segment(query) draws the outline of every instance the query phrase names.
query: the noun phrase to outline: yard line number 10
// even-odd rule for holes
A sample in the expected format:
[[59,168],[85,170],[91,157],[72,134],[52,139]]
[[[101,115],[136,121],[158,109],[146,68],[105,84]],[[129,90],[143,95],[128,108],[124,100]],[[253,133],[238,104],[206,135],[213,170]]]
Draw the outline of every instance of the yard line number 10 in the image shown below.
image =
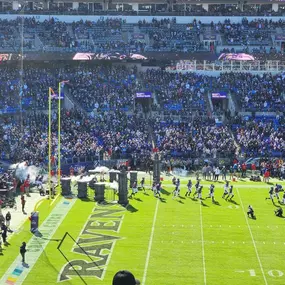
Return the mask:
[[[268,270],[268,275],[272,277],[280,277],[284,276],[284,273],[282,271],[278,270],[270,270],[269,272]],[[245,270],[250,273],[248,274],[252,277],[256,276],[256,271],[254,269]],[[240,271],[238,272],[243,272],[241,271]]]

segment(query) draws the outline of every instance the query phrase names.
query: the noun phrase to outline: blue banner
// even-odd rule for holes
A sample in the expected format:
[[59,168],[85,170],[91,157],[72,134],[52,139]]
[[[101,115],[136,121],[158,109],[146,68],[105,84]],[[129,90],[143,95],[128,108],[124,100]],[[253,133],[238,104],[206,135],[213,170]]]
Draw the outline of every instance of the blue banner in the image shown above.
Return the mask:
[[145,91],[147,92],[137,92],[136,94],[136,98],[151,98],[152,96],[152,92],[151,92]]
[[32,102],[32,98],[23,98],[22,101],[22,105],[28,106],[31,105]]
[[216,92],[212,93],[212,98],[215,99],[226,99],[227,97],[227,92],[221,91],[220,92]]
[[183,109],[182,106],[182,104],[178,103],[176,104],[166,104],[164,105],[165,109],[171,110],[174,111],[176,110],[179,111]]

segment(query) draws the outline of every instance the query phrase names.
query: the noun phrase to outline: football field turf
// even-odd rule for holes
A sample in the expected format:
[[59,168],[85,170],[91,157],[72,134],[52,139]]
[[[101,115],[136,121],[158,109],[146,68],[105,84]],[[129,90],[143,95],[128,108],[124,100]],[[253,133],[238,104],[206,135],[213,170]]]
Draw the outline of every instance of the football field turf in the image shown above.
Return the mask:
[[[274,216],[275,207],[270,200],[264,200],[268,195],[269,185],[256,182],[234,182],[234,202],[228,202],[222,199],[223,183],[216,183],[215,196],[217,203],[213,204],[210,198],[201,202],[185,196],[187,180],[182,181],[180,198],[172,199],[173,186],[169,180],[163,182],[162,200],[155,198],[149,189],[145,195],[142,190],[131,200],[127,209],[115,204],[110,204],[103,206],[96,205],[93,201],[71,200],[59,197],[50,209],[47,201],[39,206],[42,236],[36,237],[29,233],[29,222],[9,240],[10,246],[5,249],[0,257],[0,266],[1,284],[22,284],[26,285],[41,284],[110,284],[114,273],[121,269],[127,269],[133,272],[143,285],[202,284],[285,284],[285,247],[284,230],[285,220]],[[28,241],[27,265],[22,267],[18,253],[20,243],[24,240]],[[246,212],[249,204],[253,206],[258,219],[254,220],[247,218]],[[203,198],[207,197],[209,182],[201,181],[204,186]]]

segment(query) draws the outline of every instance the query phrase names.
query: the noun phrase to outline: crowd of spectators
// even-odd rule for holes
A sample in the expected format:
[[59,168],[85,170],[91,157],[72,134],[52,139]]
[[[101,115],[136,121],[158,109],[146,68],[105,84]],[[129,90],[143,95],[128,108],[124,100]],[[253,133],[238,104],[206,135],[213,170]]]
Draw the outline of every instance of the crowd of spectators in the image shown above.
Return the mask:
[[[103,113],[95,117],[89,116],[77,110],[64,110],[61,115],[61,153],[64,163],[67,159],[78,158],[97,159],[106,153],[106,157],[118,158],[136,154],[144,156],[149,155],[152,149],[152,145],[148,132],[147,125],[143,119],[135,115],[129,115],[125,112],[116,112],[115,114]],[[31,164],[36,164],[38,165],[47,161],[48,145],[48,137],[47,133],[48,123],[48,116],[40,113],[35,114],[27,114],[22,123],[22,131],[20,130],[19,121],[14,118],[5,118],[1,123],[1,152],[1,159],[5,158],[14,161],[27,161]],[[57,157],[57,117],[54,113],[52,120],[52,156]]]
[[11,22],[5,19],[0,19],[0,48],[5,49],[7,48],[10,49],[14,47],[17,36],[15,35],[15,31],[13,27],[13,25],[11,25]]
[[[132,154],[141,155],[150,154],[152,147],[149,137],[152,129],[155,143],[162,154],[167,157],[196,157],[201,155],[206,158],[232,155],[239,151],[249,155],[260,154],[264,155],[280,153],[284,150],[284,121],[278,121],[279,123],[239,120],[234,130],[235,140],[228,125],[219,125],[209,116],[208,93],[223,91],[230,93],[235,100],[240,103],[241,110],[250,111],[283,111],[285,107],[283,93],[285,76],[281,74],[276,75],[266,74],[260,76],[247,73],[223,73],[217,77],[191,73],[173,73],[160,69],[148,69],[144,71],[138,71],[136,66],[103,64],[99,65],[82,64],[64,65],[64,67],[47,67],[35,65],[25,66],[22,71],[16,66],[2,65],[0,77],[0,100],[2,112],[14,108],[18,108],[21,101],[23,109],[30,112],[24,115],[21,127],[14,119],[2,122],[1,157],[9,156],[14,160],[27,160],[38,163],[45,161],[47,152],[47,116],[37,113],[42,109],[47,109],[47,86],[57,86],[59,80],[67,80],[65,92],[75,105],[81,106],[82,112],[63,112],[62,117],[62,144],[63,158],[96,156],[98,152],[108,153],[108,156],[119,157]],[[153,96],[152,108],[155,112],[156,120],[152,121],[140,117],[142,113],[140,108],[133,109],[135,105],[134,94],[146,91],[151,92]],[[164,115],[177,115],[176,121],[165,119]],[[53,139],[55,146],[57,139],[55,125]],[[190,119],[183,118],[188,114]]]
[[0,110],[8,112],[14,109],[19,109],[22,102],[22,109],[31,109],[32,107],[36,109],[47,109],[48,87],[51,86],[57,86],[58,82],[56,75],[60,72],[57,68],[27,67],[22,70],[17,66],[2,66],[0,76],[0,101],[1,105]]
[[225,157],[232,157],[236,152],[236,147],[234,143],[234,140],[227,126],[217,126],[214,119],[207,118],[206,120],[199,117],[197,117],[191,122],[157,122],[154,126],[157,144],[158,147],[163,156],[176,157],[199,157],[199,154],[206,158],[211,158],[215,159],[220,156]]
[[48,86],[56,89],[59,73],[62,80],[69,81],[66,88],[69,95],[87,111],[106,111],[119,109],[124,110],[130,110],[134,104],[134,95],[138,92],[147,91],[154,95],[153,109],[164,114],[172,113],[176,114],[191,113],[197,110],[207,112],[207,97],[208,93],[224,91],[232,94],[242,111],[283,111],[285,106],[283,91],[285,87],[285,75],[281,73],[276,75],[266,73],[259,75],[248,73],[222,73],[217,77],[195,73],[174,73],[159,69],[148,69],[142,72],[138,72],[136,66],[128,67],[124,65],[84,65],[65,65],[64,68],[54,66],[44,67],[36,65],[26,66],[21,70],[18,65],[6,65],[1,67],[0,82],[0,95],[1,111],[9,113],[9,109],[18,108],[21,100],[23,110],[33,109],[47,109]]
[[211,23],[211,27],[216,33],[220,33],[224,38],[225,44],[231,45],[254,46],[258,45],[264,46],[272,45],[272,40],[271,36],[275,34],[277,28],[283,29],[285,22],[281,19],[274,21],[266,19],[257,19],[250,21],[246,18],[243,18],[241,22],[232,22],[229,18],[222,23],[220,22],[216,24]]
[[283,111],[285,106],[284,98],[282,93],[284,88],[285,80],[284,74],[280,74],[274,75],[271,74],[255,75],[251,73],[222,73],[218,79],[218,80],[213,83],[218,90],[226,90],[230,92],[235,97],[240,101],[242,109],[245,111]]
[[[89,116],[82,112],[74,110],[63,110],[61,116],[61,155],[64,163],[73,158],[87,160],[98,159],[98,157],[113,158],[123,158],[136,157],[140,159],[151,156],[154,141],[160,152],[161,156],[168,159],[172,157],[181,158],[187,157],[194,158],[198,157],[213,158],[228,156],[232,157],[236,151],[233,138],[227,126],[217,127],[213,119],[197,117],[190,123],[179,123],[168,120],[163,122],[157,119],[147,119],[139,114],[129,114],[125,112],[107,113],[101,113],[94,116]],[[2,159],[8,159],[15,162],[20,161],[26,161],[30,164],[40,165],[46,163],[48,150],[48,138],[47,134],[48,116],[41,113],[26,114],[23,119],[21,131],[18,119],[11,117],[4,117],[0,125],[1,138],[0,151]],[[54,113],[52,120],[52,155],[57,158],[57,117]]]
[[[254,49],[254,52],[260,57],[264,56],[265,52],[274,55],[283,55],[284,47],[276,49],[274,39],[274,35],[278,35],[285,28],[285,20],[276,18],[276,21],[258,18],[250,21],[245,17],[240,21],[234,22],[229,19],[222,22],[206,24],[196,19],[190,21],[186,24],[177,23],[175,17],[159,19],[154,18],[149,21],[144,19],[132,24],[120,18],[101,18],[95,21],[85,20],[69,23],[63,22],[56,18],[52,17],[42,22],[34,17],[19,18],[12,20],[1,20],[0,39],[0,48],[12,50],[20,47],[20,37],[24,36],[24,50],[30,50],[49,52],[53,51],[72,52],[120,52],[124,53],[141,52],[145,51],[150,52],[157,52],[161,51],[168,52],[189,52],[214,51],[218,47],[239,46],[245,50]],[[216,40],[213,50],[203,42],[209,36]],[[221,36],[222,41],[218,40],[217,36]],[[262,49],[258,49],[261,45]]]
[[129,69],[124,66],[105,66],[101,65],[83,69],[85,68],[78,68],[67,70],[70,80],[69,84],[71,96],[77,100],[85,108],[90,111],[94,110],[98,111],[111,110],[115,110],[129,107],[133,105],[133,100],[137,85],[137,72],[136,67]]
[[157,110],[161,111],[165,110],[166,112],[175,111],[182,112],[180,111],[191,112],[194,110],[202,110],[206,111],[205,95],[209,89],[213,77],[205,76],[194,73],[171,73],[158,69],[149,69],[140,75],[143,84],[142,88],[153,92],[156,94],[157,102]]
[[241,148],[241,152],[245,154],[250,157],[251,156],[280,157],[284,151],[285,147],[284,126],[284,117],[276,116],[278,117],[270,119],[262,118],[248,118],[246,119],[238,118],[238,122],[233,123],[233,127],[237,142]]
[[164,4],[162,9],[160,4],[156,9],[154,4],[149,6],[149,8],[144,7],[144,10],[137,11],[128,5],[126,5],[123,9],[121,5],[108,5],[107,10],[103,10],[103,6],[99,3],[94,6],[89,7],[88,3],[79,3],[78,9],[74,9],[69,5],[58,5],[58,3],[50,3],[49,7],[45,9],[36,5],[35,4],[32,10],[29,5],[19,7],[19,10],[12,10],[12,6],[2,7],[0,13],[23,13],[23,9],[26,14],[71,15],[148,15],[157,16],[166,14],[170,16],[282,16],[285,10],[280,7],[277,11],[272,10],[271,4],[259,5],[251,5],[244,2],[242,6],[235,4],[230,5],[220,4],[209,4],[208,10],[204,9],[201,4],[196,4],[176,5],[177,4],[170,5]]

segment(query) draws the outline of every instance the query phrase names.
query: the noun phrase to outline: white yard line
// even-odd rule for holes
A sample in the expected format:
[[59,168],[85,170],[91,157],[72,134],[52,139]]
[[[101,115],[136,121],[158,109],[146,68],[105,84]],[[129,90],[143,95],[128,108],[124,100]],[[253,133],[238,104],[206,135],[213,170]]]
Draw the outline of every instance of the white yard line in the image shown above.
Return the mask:
[[238,189],[236,189],[236,191],[239,197],[241,204],[241,205],[244,215],[248,228],[252,241],[255,251],[258,261],[263,277],[264,281],[265,284],[268,285],[268,284],[264,271],[259,254],[257,248],[255,240],[253,236],[252,232],[248,219],[240,194]]
[[157,198],[157,201],[154,215],[152,227],[149,243],[148,248],[146,260],[145,265],[143,277],[142,281],[142,285],[144,285],[146,281],[147,272],[149,264],[150,256],[152,245],[154,233],[155,227],[157,216],[158,208],[159,204],[159,200]]
[[202,252],[203,271],[204,280],[204,284],[206,285],[207,284],[206,273],[205,257],[204,242],[203,224],[202,209],[202,205],[200,202],[200,219],[201,235]]

